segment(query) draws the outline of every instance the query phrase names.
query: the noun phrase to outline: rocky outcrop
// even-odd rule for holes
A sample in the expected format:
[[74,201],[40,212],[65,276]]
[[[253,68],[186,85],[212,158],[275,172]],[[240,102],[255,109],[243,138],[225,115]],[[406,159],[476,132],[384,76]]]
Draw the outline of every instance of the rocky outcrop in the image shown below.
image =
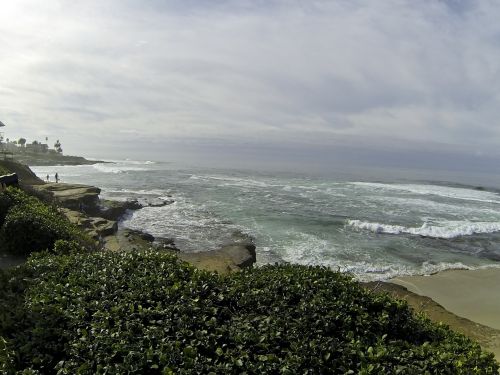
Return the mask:
[[55,183],[46,183],[39,185],[34,185],[33,189],[59,204],[63,207],[75,210],[83,211],[92,214],[97,213],[99,205],[99,195],[101,190],[99,188],[91,186],[77,184]]
[[66,165],[90,165],[98,163],[109,163],[105,161],[95,160],[88,160],[82,157],[76,156],[70,156],[58,154],[46,153],[23,152],[21,153],[15,153],[14,156],[15,160],[19,163],[34,166],[43,166]]
[[174,200],[170,199],[164,199],[156,198],[152,199],[144,198],[140,198],[142,199],[137,199],[121,201],[100,200],[99,212],[99,216],[103,217],[110,220],[118,220],[122,217],[130,210],[137,210],[146,207],[160,207],[168,205],[174,203]]
[[222,255],[228,259],[238,267],[243,268],[252,267],[256,260],[256,248],[254,244],[235,244],[229,245],[223,247],[217,251]]
[[116,221],[107,220],[103,218],[99,217],[94,217],[88,216],[82,212],[76,211],[66,208],[62,208],[61,211],[68,219],[71,222],[76,225],[92,238],[97,241],[102,241],[103,238],[114,235],[118,231],[118,226]]
[[19,185],[19,181],[18,177],[16,173],[13,173],[9,174],[0,176],[0,186],[3,187],[13,186],[17,186]]
[[251,238],[241,232],[235,232],[231,238],[232,243],[226,245],[217,250],[188,253],[181,252],[176,246],[172,238],[155,238],[148,233],[126,229],[118,229],[117,221],[129,210],[134,210],[146,207],[159,207],[174,203],[174,199],[163,199],[159,198],[123,201],[99,200],[100,189],[96,187],[76,184],[56,183],[45,183],[38,179],[40,183],[32,186],[27,186],[34,194],[48,202],[53,202],[65,208],[62,210],[69,220],[85,231],[89,236],[95,240],[98,246],[111,251],[134,251],[153,247],[168,251],[175,251],[179,258],[199,268],[224,274],[247,267],[252,267],[256,260],[255,246]]
[[142,207],[160,207],[164,206],[169,205],[175,202],[173,199],[152,198],[142,198],[137,200],[137,203]]
[[118,220],[129,210],[135,210],[139,209],[143,207],[137,200],[115,201],[107,200],[100,200],[99,213],[100,216],[109,220]]
[[175,240],[172,238],[156,237],[154,240],[155,247],[159,249],[176,251],[180,251],[180,250],[175,244]]
[[211,271],[215,271],[224,274],[237,271],[247,267],[252,267],[256,260],[255,244],[251,243],[236,243],[234,244],[227,245],[217,250],[192,253],[186,253],[180,252],[176,255],[181,259],[191,264],[197,268]]
[[19,181],[20,185],[34,185],[43,184],[43,181],[36,176],[30,169],[28,166],[19,163],[11,160],[0,160],[0,166],[9,171],[17,174]]

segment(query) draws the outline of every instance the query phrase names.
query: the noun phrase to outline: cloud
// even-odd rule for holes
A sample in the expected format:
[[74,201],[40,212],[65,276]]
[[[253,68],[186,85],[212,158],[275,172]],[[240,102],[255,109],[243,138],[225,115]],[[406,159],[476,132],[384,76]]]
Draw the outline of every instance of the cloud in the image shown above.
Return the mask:
[[[339,137],[363,138],[413,143],[428,141],[494,149],[500,140],[499,114],[500,62],[500,4],[495,1],[430,1],[389,0],[382,2],[352,1],[138,1],[49,1],[21,0],[0,5],[0,119],[20,133],[59,137],[52,129],[65,133],[67,148],[89,152],[107,138],[111,144],[116,134],[133,141],[133,129],[140,131],[144,138],[211,139],[285,142],[303,141],[327,144]],[[90,141],[85,144],[80,141],[83,135]]]

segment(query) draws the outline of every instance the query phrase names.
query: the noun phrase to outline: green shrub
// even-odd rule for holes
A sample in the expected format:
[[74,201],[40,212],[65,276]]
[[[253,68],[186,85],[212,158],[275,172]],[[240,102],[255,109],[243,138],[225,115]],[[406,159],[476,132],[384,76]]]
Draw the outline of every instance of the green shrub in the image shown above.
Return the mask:
[[7,193],[3,191],[0,191],[0,228],[3,224],[8,211],[12,205],[12,201]]
[[28,255],[33,252],[53,249],[54,243],[58,240],[77,241],[83,245],[90,245],[90,243],[80,231],[66,219],[63,215],[59,213],[56,207],[50,206],[16,188],[9,188],[0,194],[0,241],[3,251],[18,255]]
[[80,243],[74,240],[56,240],[54,244],[53,251],[54,254],[63,255],[75,254],[81,252],[85,252],[86,250]]
[[9,170],[3,166],[0,165],[0,176],[9,174],[11,173],[10,170]]
[[0,287],[1,335],[7,342],[2,353],[11,353],[5,373],[27,370],[48,374],[190,374],[194,373],[303,374],[332,373],[389,374],[495,374],[499,369],[491,354],[482,353],[478,345],[461,335],[412,314],[406,303],[381,295],[370,294],[347,276],[324,268],[287,265],[261,267],[225,277],[197,270],[164,253],[148,251],[131,253],[110,253],[32,256],[25,265],[4,275]]

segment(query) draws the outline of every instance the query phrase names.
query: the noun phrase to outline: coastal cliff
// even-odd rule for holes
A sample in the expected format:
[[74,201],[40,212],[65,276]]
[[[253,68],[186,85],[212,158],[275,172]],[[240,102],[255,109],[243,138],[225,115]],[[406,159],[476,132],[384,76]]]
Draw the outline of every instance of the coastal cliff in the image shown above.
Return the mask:
[[25,152],[21,153],[17,153],[13,154],[13,158],[16,162],[21,164],[35,166],[58,165],[88,165],[98,163],[105,163],[105,161],[95,160],[89,160],[83,157],[79,156],[62,155],[58,154],[40,153],[32,153]]

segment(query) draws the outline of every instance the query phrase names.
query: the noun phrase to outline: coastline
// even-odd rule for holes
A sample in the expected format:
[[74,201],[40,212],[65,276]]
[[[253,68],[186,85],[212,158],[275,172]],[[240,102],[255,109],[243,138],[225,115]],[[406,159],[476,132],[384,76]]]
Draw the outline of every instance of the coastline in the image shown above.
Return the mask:
[[[494,287],[500,284],[500,268],[490,268],[473,271],[467,270],[452,270],[444,271],[428,276],[397,277],[387,282],[360,283],[375,292],[386,292],[397,298],[406,300],[415,311],[425,313],[431,320],[442,323],[478,342],[483,348],[493,353],[497,359],[500,358],[500,314],[494,314],[500,310],[500,291]],[[58,204],[69,205],[74,209],[62,209],[68,219],[91,233],[98,231],[96,221],[107,231],[101,240],[106,251],[135,251],[154,247],[175,253],[181,259],[197,268],[224,274],[238,271],[246,267],[252,267],[256,260],[255,246],[250,242],[230,244],[216,250],[191,253],[178,251],[173,242],[156,242],[153,236],[146,233],[130,230],[119,225],[120,217],[128,210],[142,209],[138,202],[103,201],[99,199],[100,188],[82,185],[44,183],[36,186],[36,190],[46,190],[59,193]],[[93,217],[83,214],[74,208],[83,200],[89,205],[94,202]],[[115,211],[111,216],[101,209],[111,203]]]
[[[405,289],[408,293],[428,299],[436,303],[444,309],[460,318],[459,320],[451,324],[444,319],[445,323],[477,340],[488,350],[494,353],[497,359],[500,358],[500,288],[500,268],[485,268],[474,270],[446,270],[427,276],[411,276],[397,277],[390,280],[388,284],[396,285]],[[477,332],[484,331],[487,337],[482,340],[474,336],[476,332],[467,327],[466,321],[477,323]]]
[[182,252],[176,247],[173,239],[166,239],[156,238],[148,233],[124,228],[120,223],[127,212],[150,206],[161,206],[173,203],[173,201],[141,201],[136,200],[126,201],[118,201],[102,200],[99,196],[101,189],[93,186],[78,184],[56,183],[42,183],[34,185],[30,185],[29,189],[44,200],[57,203],[61,207],[60,211],[74,224],[96,241],[96,245],[106,251],[134,251],[155,248],[176,254],[178,258],[191,264],[197,268],[224,274],[250,267],[256,262],[255,246],[250,238],[237,242],[226,244],[220,248],[215,250],[195,252]]
[[[388,283],[381,282],[366,286],[372,290],[388,292],[397,298],[406,299],[416,312],[424,312],[431,320],[445,323],[455,330],[479,342],[483,348],[494,353],[497,359],[500,358],[500,318],[495,316],[494,311],[500,311],[500,291],[495,292],[500,279],[500,269],[486,269],[474,271],[460,270],[440,272],[431,276],[396,277]],[[85,230],[102,237],[103,248],[109,251],[133,251],[158,246],[152,237],[146,233],[131,231],[118,225],[122,214],[128,209],[138,209],[142,207],[121,207],[119,203],[114,201],[118,207],[114,207],[117,213],[109,216],[105,214],[105,204],[110,202],[99,199],[100,188],[85,185],[45,183],[32,175],[25,173],[26,177],[19,179],[32,189],[49,195],[49,199],[66,208],[61,210],[70,220]],[[177,254],[179,258],[199,268],[224,274],[240,270],[245,267],[251,267],[255,261],[255,247],[249,248],[248,243],[240,243],[227,246],[215,251],[206,251],[195,253],[184,253],[160,243],[159,247]],[[95,208],[82,213],[79,209],[81,203]],[[464,313],[459,306],[464,305],[470,310]],[[484,316],[491,320],[483,321]]]
[[400,285],[417,294],[427,296],[439,303],[449,310],[461,316],[496,329],[500,329],[500,290],[497,285],[500,285],[500,268],[486,268],[475,270],[447,270],[428,276],[413,276],[397,277],[391,280],[392,283]]

